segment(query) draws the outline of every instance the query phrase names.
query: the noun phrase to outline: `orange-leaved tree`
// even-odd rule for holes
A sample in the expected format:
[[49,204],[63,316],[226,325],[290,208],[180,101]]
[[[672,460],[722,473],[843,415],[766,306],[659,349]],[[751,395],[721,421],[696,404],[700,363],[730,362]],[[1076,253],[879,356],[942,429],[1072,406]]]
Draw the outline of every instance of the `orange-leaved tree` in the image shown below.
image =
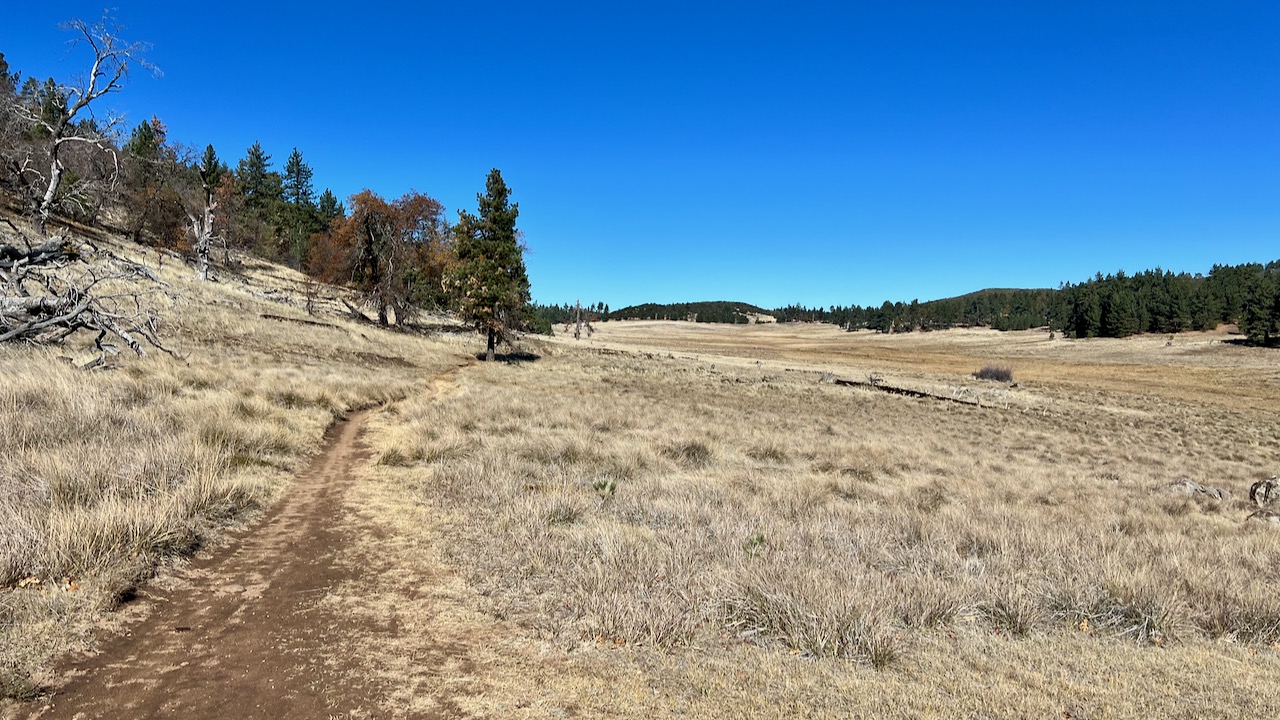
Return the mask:
[[312,274],[328,282],[345,284],[360,290],[375,310],[380,324],[404,324],[416,310],[437,305],[441,300],[441,279],[453,258],[448,223],[443,219],[444,207],[428,195],[412,191],[390,203],[367,188],[349,199],[350,211],[347,217],[335,219],[327,230],[316,236],[311,243],[308,268]]

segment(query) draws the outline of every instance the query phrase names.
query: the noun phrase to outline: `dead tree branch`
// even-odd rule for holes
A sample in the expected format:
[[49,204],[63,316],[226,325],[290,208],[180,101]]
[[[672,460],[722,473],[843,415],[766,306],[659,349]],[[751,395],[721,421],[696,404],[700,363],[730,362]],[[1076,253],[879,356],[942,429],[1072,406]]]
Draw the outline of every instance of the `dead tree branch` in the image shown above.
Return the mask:
[[94,345],[100,355],[84,367],[97,367],[118,351],[117,341],[141,357],[147,355],[147,346],[178,357],[158,339],[159,304],[173,299],[147,268],[62,238],[57,238],[40,247],[23,249],[12,245],[0,245],[0,342],[57,343],[82,330],[98,333]]
[[[127,43],[119,38],[119,27],[106,15],[97,23],[92,25],[82,20],[71,21],[62,27],[79,35],[75,42],[87,45],[94,55],[88,74],[75,85],[57,89],[66,98],[59,112],[49,115],[36,108],[16,108],[27,122],[42,129],[47,138],[46,143],[48,174],[37,173],[45,187],[35,206],[37,228],[41,235],[46,233],[48,219],[54,208],[66,169],[62,155],[63,147],[72,143],[87,143],[111,155],[115,170],[112,183],[119,174],[119,159],[107,136],[119,119],[109,119],[103,129],[94,129],[92,124],[77,122],[82,114],[92,114],[92,105],[106,95],[119,91],[127,78],[131,64],[159,72],[142,57],[149,46],[143,43]],[[104,123],[95,123],[100,128]]]

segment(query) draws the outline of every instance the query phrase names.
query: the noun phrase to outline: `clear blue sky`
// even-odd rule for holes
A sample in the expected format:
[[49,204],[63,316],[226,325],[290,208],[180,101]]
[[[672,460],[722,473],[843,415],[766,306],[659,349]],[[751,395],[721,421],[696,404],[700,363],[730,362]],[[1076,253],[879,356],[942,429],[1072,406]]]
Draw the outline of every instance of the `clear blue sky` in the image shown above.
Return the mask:
[[[162,79],[139,73],[113,103],[134,124],[156,113],[178,142],[215,148],[232,165],[259,139],[279,167],[295,145],[315,170],[315,183],[345,197],[366,187],[391,198],[413,188],[434,196],[450,209],[472,208],[490,167],[500,167],[520,206],[535,300],[605,302],[616,308],[633,303],[733,299],[771,307],[795,302],[815,306],[946,297],[985,287],[1045,287],[1117,270],[1207,271],[1211,265],[1280,258],[1280,2],[1265,2],[696,2],[274,3],[231,0],[210,4],[120,1],[114,14],[126,27],[125,38],[149,41]],[[85,67],[84,51],[66,48],[60,20],[100,17],[102,2],[12,3],[1,13],[0,52],[28,76],[66,78]]]

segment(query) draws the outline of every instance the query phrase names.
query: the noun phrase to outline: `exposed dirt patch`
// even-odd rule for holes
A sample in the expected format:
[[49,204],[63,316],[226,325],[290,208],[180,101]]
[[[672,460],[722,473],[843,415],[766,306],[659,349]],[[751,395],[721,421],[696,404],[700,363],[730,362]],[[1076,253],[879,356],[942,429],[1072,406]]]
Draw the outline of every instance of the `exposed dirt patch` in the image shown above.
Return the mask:
[[[332,599],[341,589],[383,583],[378,562],[352,562],[351,548],[362,538],[385,533],[355,504],[361,468],[370,463],[370,451],[362,436],[370,413],[360,412],[329,430],[324,450],[298,478],[284,498],[249,531],[235,541],[192,562],[169,589],[146,588],[128,611],[141,617],[125,633],[105,642],[98,654],[73,661],[63,668],[62,683],[32,711],[31,718],[131,718],[164,717],[311,718],[383,717],[383,699],[394,690],[360,667],[369,640],[401,633],[396,617],[354,612]],[[418,640],[434,665],[467,668],[466,649],[452,638],[432,644],[428,638]],[[461,717],[451,698],[438,698],[422,717]],[[454,370],[436,379],[431,390],[438,393]]]

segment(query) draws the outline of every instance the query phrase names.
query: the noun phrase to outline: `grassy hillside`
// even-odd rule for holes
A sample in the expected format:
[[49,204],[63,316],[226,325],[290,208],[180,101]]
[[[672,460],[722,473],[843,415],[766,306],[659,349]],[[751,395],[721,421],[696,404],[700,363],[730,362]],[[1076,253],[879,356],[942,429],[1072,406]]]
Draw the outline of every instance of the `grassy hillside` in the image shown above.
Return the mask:
[[325,429],[348,409],[381,403],[414,392],[425,372],[451,364],[462,349],[457,339],[430,340],[355,323],[325,309],[341,307],[342,291],[325,287],[316,299],[323,315],[306,314],[306,284],[302,275],[249,257],[239,257],[236,269],[218,269],[216,282],[200,282],[180,257],[119,241],[108,235],[72,226],[58,230],[150,268],[166,289],[156,333],[180,358],[155,351],[142,360],[127,350],[93,372],[74,368],[97,356],[89,332],[50,348],[0,343],[0,589],[0,695],[25,697],[41,686],[53,658],[91,642],[90,628],[140,581],[218,537],[222,529],[270,503],[288,484],[290,475],[317,449]]

